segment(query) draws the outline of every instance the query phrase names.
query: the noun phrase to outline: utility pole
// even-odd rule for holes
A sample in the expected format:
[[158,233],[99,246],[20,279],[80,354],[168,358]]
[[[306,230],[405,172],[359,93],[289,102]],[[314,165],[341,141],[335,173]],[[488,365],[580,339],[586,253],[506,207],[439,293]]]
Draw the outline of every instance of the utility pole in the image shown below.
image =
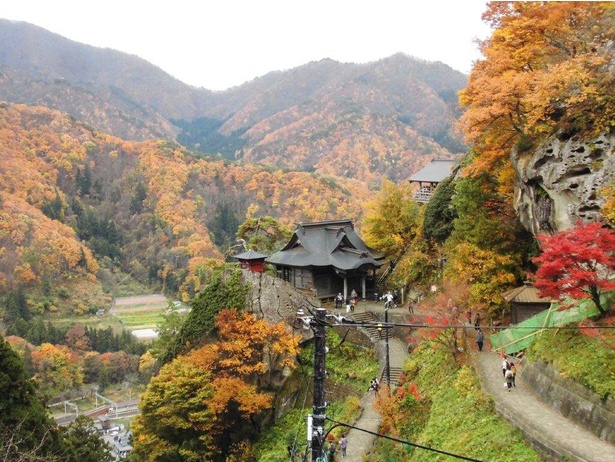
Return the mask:
[[[326,343],[327,311],[323,308],[316,308],[314,316],[305,316],[304,310],[298,309],[297,318],[302,321],[304,329],[312,329],[314,333],[314,372],[313,407],[312,414],[307,415],[307,433],[308,443],[311,448],[311,462],[319,462],[324,460],[325,451],[324,444],[326,413],[325,391],[324,386],[327,375],[326,368],[326,356],[327,352]],[[387,382],[390,385],[389,349],[388,334],[388,309],[385,313],[385,326],[371,324],[371,327],[376,327],[380,330],[384,327],[386,331],[386,360]],[[342,316],[328,316],[336,319],[336,326],[358,327],[368,326],[369,324],[345,320]]]
[[386,325],[385,332],[385,358],[386,358],[385,362],[386,374],[387,385],[390,394],[391,387],[390,372],[390,365],[389,342],[389,330],[388,315],[389,307],[385,305],[385,327]]
[[324,385],[326,376],[326,334],[325,330],[326,312],[325,308],[317,308],[315,318],[313,323],[314,339],[314,380],[313,403],[312,428],[311,442],[312,448],[312,462],[318,462],[324,455],[324,443],[323,439],[324,435],[325,415],[326,406]]

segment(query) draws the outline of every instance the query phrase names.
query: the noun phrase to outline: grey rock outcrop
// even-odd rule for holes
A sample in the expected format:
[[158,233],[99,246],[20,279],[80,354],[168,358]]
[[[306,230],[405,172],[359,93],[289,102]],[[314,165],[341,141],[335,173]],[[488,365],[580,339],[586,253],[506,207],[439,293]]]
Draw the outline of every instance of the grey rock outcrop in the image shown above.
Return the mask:
[[261,319],[265,319],[271,323],[284,322],[295,329],[298,334],[302,335],[304,341],[312,338],[314,332],[310,329],[303,329],[301,324],[296,322],[297,312],[300,308],[305,311],[306,316],[310,315],[309,311],[322,306],[320,301],[313,296],[297,289],[287,282],[279,278],[273,277],[267,274],[243,270],[243,281],[251,286],[248,295],[248,309]]
[[521,153],[514,150],[510,156],[517,173],[515,191],[514,206],[524,227],[534,234],[553,233],[571,227],[579,219],[585,222],[601,221],[600,210],[603,200],[600,196],[600,189],[615,180],[615,135],[605,135],[589,142],[574,137],[564,140],[552,137],[533,151]]

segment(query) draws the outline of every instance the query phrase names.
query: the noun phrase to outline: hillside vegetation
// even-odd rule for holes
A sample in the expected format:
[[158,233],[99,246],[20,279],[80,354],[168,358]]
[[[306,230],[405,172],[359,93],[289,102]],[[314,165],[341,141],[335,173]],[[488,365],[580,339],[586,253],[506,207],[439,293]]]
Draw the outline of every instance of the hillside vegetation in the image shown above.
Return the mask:
[[[23,47],[24,59],[14,50],[47,38],[46,32],[21,24],[9,26],[31,38],[15,44],[10,33],[0,33],[1,46],[11,50],[1,63],[0,107],[0,288],[6,314],[26,320],[40,313],[51,318],[57,310],[80,314],[109,301],[117,275],[124,275],[158,291],[177,294],[194,309],[184,319],[169,318],[160,342],[140,358],[123,358],[146,379],[159,370],[144,396],[141,417],[135,422],[135,452],[140,460],[257,460],[252,451],[260,450],[272,460],[288,455],[263,432],[273,418],[274,397],[293,367],[310,367],[309,360],[296,361],[300,338],[284,324],[250,317],[239,272],[223,279],[215,272],[231,252],[230,243],[240,229],[248,243],[259,240],[260,216],[273,230],[268,250],[284,240],[286,224],[346,217],[355,220],[367,244],[386,253],[391,262],[387,284],[409,294],[422,329],[408,340],[412,346],[421,341],[407,364],[401,387],[392,397],[379,400],[383,433],[435,448],[491,461],[539,461],[511,427],[502,423],[469,366],[458,326],[469,313],[508,323],[509,307],[501,294],[534,276],[538,242],[521,224],[513,207],[515,175],[510,152],[529,152],[539,141],[555,136],[592,140],[598,132],[613,132],[612,66],[613,6],[603,2],[491,2],[484,17],[497,29],[480,47],[486,58],[478,62],[462,95],[462,126],[471,149],[460,161],[454,176],[439,185],[428,204],[417,204],[405,176],[435,156],[452,157],[462,149],[452,130],[458,111],[454,97],[461,77],[438,65],[421,66],[402,54],[368,65],[344,65],[328,60],[265,76],[221,94],[165,84],[165,78],[140,61],[157,84],[140,85],[143,75],[130,79],[133,62],[124,55],[119,66],[97,81],[95,59],[66,62],[84,64],[85,74],[56,60],[61,50],[91,51],[55,37],[43,56]],[[582,329],[541,338],[528,353],[531,359],[542,358],[606,398],[613,393],[612,335]],[[49,368],[50,378],[72,378],[67,388],[83,382],[81,367],[67,348],[46,344],[35,350],[33,367],[45,367],[50,356],[69,369]],[[64,336],[82,345],[86,338],[106,338],[87,383],[105,378],[103,363],[121,363],[108,347],[114,332],[72,327]],[[332,359],[329,369],[355,386],[374,374],[375,359],[342,345],[345,337],[334,348],[356,359],[351,372]],[[379,444],[371,460],[441,460],[440,455],[385,441]],[[614,183],[605,175],[605,230],[614,220],[615,201]],[[287,420],[273,431],[288,444],[298,429]],[[27,328],[49,336],[58,332],[36,317]],[[339,414],[351,420],[358,403],[350,398]],[[133,142],[114,137],[118,126],[125,122]],[[45,103],[63,111],[13,102],[31,103],[46,93]],[[23,340],[12,339],[27,359],[30,348]],[[165,95],[157,107],[152,88]],[[599,321],[612,327],[612,315]],[[100,50],[109,60],[118,55]],[[174,101],[173,88],[182,96]]]
[[382,174],[394,180],[405,179],[434,157],[451,157],[465,151],[454,125],[460,113],[457,104],[457,92],[466,85],[466,76],[441,63],[430,63],[399,54],[368,64],[346,64],[327,59],[282,72],[276,71],[220,93],[186,85],[139,58],[112,50],[85,46],[26,23],[0,20],[0,95],[0,100],[44,106],[65,112],[103,132],[129,140],[165,139],[177,141],[190,149],[248,163],[258,162],[272,167],[305,171],[356,179],[377,187]]
[[[0,291],[6,293],[18,287],[26,288],[30,294],[48,298],[42,309],[66,307],[67,301],[59,299],[59,289],[72,287],[79,281],[90,286],[79,293],[95,294],[100,284],[111,283],[114,273],[121,271],[149,286],[168,293],[178,293],[187,300],[207,282],[211,266],[224,260],[221,251],[214,245],[208,225],[214,225],[222,210],[240,224],[249,215],[274,214],[288,225],[300,221],[313,221],[342,216],[361,216],[360,202],[368,193],[357,181],[343,184],[305,172],[284,172],[251,165],[242,166],[222,161],[196,157],[179,145],[164,141],[128,142],[94,131],[64,114],[49,109],[3,103],[0,108],[0,133],[4,148],[0,164],[0,245]],[[218,226],[216,238],[233,240],[238,228],[225,229]],[[83,296],[79,303],[89,305]]]

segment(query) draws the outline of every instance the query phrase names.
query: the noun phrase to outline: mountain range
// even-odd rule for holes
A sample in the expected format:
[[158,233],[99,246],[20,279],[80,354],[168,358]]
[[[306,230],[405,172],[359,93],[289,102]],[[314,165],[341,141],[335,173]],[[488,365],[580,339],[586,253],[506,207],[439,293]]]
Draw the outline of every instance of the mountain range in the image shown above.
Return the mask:
[[28,23],[0,20],[0,100],[42,106],[62,111],[100,131],[128,140],[160,138],[175,140],[192,150],[246,163],[260,163],[277,168],[315,172],[320,174],[359,179],[367,184],[377,184],[382,174],[395,181],[406,178],[433,158],[451,158],[465,149],[455,130],[455,122],[458,117],[457,92],[466,85],[466,76],[441,63],[430,63],[399,54],[369,64],[347,64],[325,59],[285,71],[276,71],[220,93],[184,84],[159,68],[136,56],[109,49],[98,48],[78,43]]
[[467,78],[444,64],[420,61],[400,54],[369,64],[343,64],[327,59],[282,72],[273,72],[220,93],[186,85],[137,56],[80,44],[26,23],[0,20],[0,249],[0,293],[22,286],[40,291],[39,311],[49,310],[60,296],[59,289],[78,281],[87,282],[89,289],[73,287],[74,298],[60,303],[80,312],[84,292],[109,283],[118,274],[126,274],[150,286],[189,299],[207,279],[212,261],[222,261],[240,225],[247,217],[272,216],[291,228],[295,222],[348,218],[360,225],[365,204],[379,189],[381,180],[403,181],[433,158],[456,158],[464,149],[454,127],[459,114],[455,96]]

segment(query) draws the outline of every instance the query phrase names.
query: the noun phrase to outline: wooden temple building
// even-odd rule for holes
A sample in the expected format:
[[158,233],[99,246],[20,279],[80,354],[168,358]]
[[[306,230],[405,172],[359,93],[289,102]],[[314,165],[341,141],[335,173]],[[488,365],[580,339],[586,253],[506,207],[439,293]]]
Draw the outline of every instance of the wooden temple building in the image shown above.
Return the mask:
[[353,289],[365,300],[367,293],[373,291],[376,279],[375,275],[377,268],[382,265],[383,255],[367,247],[355,230],[352,222],[348,219],[336,220],[298,224],[291,239],[284,248],[270,256],[265,261],[275,266],[278,277],[290,282],[295,288],[309,291],[318,298],[330,298],[341,292],[345,299]]
[[502,295],[504,299],[509,302],[511,310],[511,324],[517,324],[549,308],[551,304],[551,299],[540,297],[538,289],[536,289],[530,281],[525,281],[523,285],[507,292]]
[[414,183],[418,183],[418,189],[413,198],[418,202],[428,202],[433,194],[438,184],[451,175],[456,161],[452,160],[446,160],[434,159],[428,164],[409,178],[409,182]]

